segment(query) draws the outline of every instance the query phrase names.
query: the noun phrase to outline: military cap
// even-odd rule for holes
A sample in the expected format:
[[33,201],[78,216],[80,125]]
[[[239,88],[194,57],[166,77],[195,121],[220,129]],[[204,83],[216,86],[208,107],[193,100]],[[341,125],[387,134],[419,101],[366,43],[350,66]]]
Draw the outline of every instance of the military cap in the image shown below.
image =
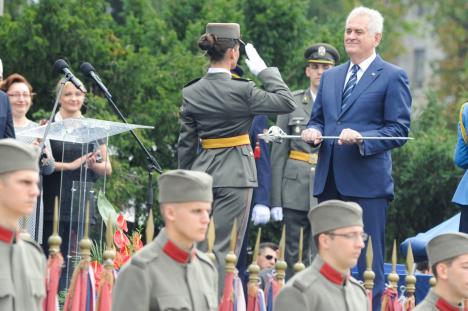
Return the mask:
[[328,44],[324,43],[319,43],[313,45],[306,49],[304,53],[304,57],[307,63],[323,63],[330,64],[334,65],[339,63],[340,57],[339,52],[332,46]]
[[164,173],[158,178],[159,192],[159,196],[158,201],[161,203],[174,203],[199,201],[212,202],[213,200],[212,185],[212,177],[209,175],[203,172],[187,170],[173,170]]
[[362,213],[362,209],[356,202],[348,202],[337,200],[329,200],[321,203],[310,209],[308,216],[310,223],[311,223],[312,235],[315,236],[320,233],[331,231],[340,228],[354,226],[363,226]]
[[240,40],[241,36],[240,35],[240,25],[236,23],[208,23],[206,27],[206,33],[212,34],[219,38],[232,39],[236,39]]
[[427,245],[426,244],[426,249],[430,266],[442,261],[448,260],[464,254],[468,254],[468,234],[459,232],[453,233],[447,233],[439,235],[431,239]]
[[39,171],[39,153],[37,149],[31,145],[24,143],[14,139],[2,139],[0,142],[0,174],[5,173],[21,170],[28,170]]

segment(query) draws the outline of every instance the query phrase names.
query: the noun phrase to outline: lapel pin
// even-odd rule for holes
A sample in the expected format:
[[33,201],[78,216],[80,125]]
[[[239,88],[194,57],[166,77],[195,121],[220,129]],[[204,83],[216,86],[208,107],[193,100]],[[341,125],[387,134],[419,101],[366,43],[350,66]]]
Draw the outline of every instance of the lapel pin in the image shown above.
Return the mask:
[[374,72],[372,72],[371,75],[374,76],[377,74]]

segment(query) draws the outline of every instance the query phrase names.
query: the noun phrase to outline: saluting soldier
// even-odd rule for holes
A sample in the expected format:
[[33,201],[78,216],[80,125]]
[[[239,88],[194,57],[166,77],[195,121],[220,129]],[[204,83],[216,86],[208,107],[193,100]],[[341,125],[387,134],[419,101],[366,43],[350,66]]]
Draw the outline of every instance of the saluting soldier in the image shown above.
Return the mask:
[[303,310],[326,311],[332,310],[349,311],[365,311],[369,308],[366,290],[357,280],[350,276],[350,269],[356,264],[367,237],[363,230],[362,209],[357,203],[334,200],[329,200],[321,203],[311,209],[308,216],[311,223],[314,238],[318,252],[310,266],[292,277],[278,295],[275,301],[273,310],[278,311]]
[[212,178],[207,173],[183,170],[174,170],[162,174],[158,180],[160,209],[165,225],[156,238],[132,257],[119,273],[113,293],[112,310],[152,311],[175,310],[187,310],[198,311],[217,310],[218,301],[217,292],[217,272],[214,265],[207,255],[196,249],[196,243],[204,239],[208,228],[213,198],[212,191]]
[[435,237],[429,241],[426,247],[429,263],[432,268],[432,272],[437,281],[435,287],[429,291],[424,300],[416,306],[415,311],[449,311],[464,310],[462,304],[464,299],[468,298],[468,235],[464,233],[446,233]]
[[[230,233],[235,218],[241,225],[238,233],[236,255],[241,245],[248,219],[253,187],[257,187],[257,177],[253,153],[248,134],[254,115],[288,113],[294,110],[295,104],[291,93],[281,76],[277,68],[268,67],[251,44],[247,44],[245,48],[248,58],[246,62],[250,70],[263,83],[264,89],[257,88],[252,81],[232,77],[230,70],[236,66],[240,53],[239,48],[241,43],[240,26],[235,23],[209,23],[206,27],[206,33],[200,37],[198,44],[210,59],[210,66],[205,76],[190,83],[184,87],[182,94],[183,99],[180,116],[181,125],[178,146],[178,168],[205,171],[213,177],[213,216],[215,223],[216,240],[214,247],[218,268],[220,272],[219,285],[223,284],[225,257],[229,249]],[[206,244],[202,249],[206,251]]]
[[34,147],[12,139],[0,140],[0,262],[0,310],[11,311],[42,310],[45,293],[46,259],[41,247],[27,234],[18,235],[17,229],[19,218],[30,215],[34,211],[39,193],[38,183],[39,179],[39,152]]
[[[316,252],[311,236],[311,230],[307,215],[310,207],[317,204],[317,199],[313,195],[312,189],[318,152],[318,147],[314,148],[309,144],[299,140],[286,140],[279,144],[273,144],[272,149],[272,206],[271,215],[273,222],[282,220],[286,226],[286,239],[285,260],[288,265],[286,273],[286,280],[293,275],[293,264],[298,261],[299,240],[300,228],[304,228],[303,256],[302,261],[307,267],[310,263],[310,259]],[[306,49],[304,56],[306,64],[305,73],[309,80],[309,88],[292,92],[298,108],[290,114],[278,116],[276,125],[289,135],[299,135],[305,129],[311,114],[312,108],[320,82],[322,73],[339,63],[339,53],[333,46],[323,43],[317,43]]]

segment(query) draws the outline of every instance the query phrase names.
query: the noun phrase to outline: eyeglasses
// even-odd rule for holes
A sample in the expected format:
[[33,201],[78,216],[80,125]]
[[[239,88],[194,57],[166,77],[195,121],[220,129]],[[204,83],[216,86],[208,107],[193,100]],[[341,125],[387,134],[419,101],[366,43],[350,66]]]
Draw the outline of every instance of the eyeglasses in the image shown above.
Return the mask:
[[264,257],[268,260],[270,260],[274,259],[275,263],[277,260],[277,258],[272,255],[267,255]]
[[347,239],[354,241],[352,242],[357,242],[359,238],[363,241],[367,241],[368,237],[368,234],[364,232],[359,233],[355,232],[351,233],[345,233],[339,234],[341,233],[328,232],[330,233],[324,233],[327,235],[334,236],[338,236],[343,237]]
[[34,92],[33,94],[27,93],[8,93],[9,98],[10,97],[17,98],[23,97],[24,98],[32,98],[34,96]]

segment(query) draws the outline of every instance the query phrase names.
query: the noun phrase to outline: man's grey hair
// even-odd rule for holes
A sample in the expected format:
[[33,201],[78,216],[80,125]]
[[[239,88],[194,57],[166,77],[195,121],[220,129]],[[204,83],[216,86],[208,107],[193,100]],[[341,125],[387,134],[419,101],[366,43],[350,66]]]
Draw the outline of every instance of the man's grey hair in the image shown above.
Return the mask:
[[349,20],[357,16],[359,16],[364,15],[369,17],[368,31],[371,36],[377,33],[381,33],[381,35],[383,31],[383,27],[384,19],[380,12],[374,9],[372,9],[365,7],[361,6],[353,9],[349,14],[346,20],[346,25],[348,24]]

